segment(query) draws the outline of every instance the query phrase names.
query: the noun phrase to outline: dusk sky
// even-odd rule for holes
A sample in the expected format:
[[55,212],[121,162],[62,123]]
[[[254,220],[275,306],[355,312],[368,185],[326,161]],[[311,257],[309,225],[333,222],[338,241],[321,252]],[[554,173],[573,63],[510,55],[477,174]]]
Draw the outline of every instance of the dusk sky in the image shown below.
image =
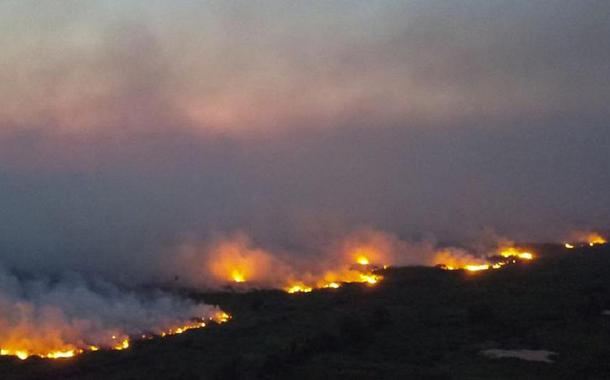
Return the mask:
[[361,227],[377,229],[407,240],[429,238],[455,245],[491,233],[519,241],[560,241],[570,230],[610,228],[610,4],[607,0],[319,1],[40,1],[4,0],[0,4],[0,262],[6,266],[30,270],[152,270],[158,253],[189,239],[205,240],[214,234],[241,231],[262,245],[305,253],[316,242]]

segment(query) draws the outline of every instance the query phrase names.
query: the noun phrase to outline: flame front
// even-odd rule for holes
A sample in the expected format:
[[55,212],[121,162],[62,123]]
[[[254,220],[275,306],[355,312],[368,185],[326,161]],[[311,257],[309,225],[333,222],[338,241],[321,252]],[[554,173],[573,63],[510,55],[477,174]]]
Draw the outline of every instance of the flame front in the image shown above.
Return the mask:
[[[5,342],[1,342],[0,356],[14,356],[22,360],[34,356],[46,359],[67,359],[86,352],[93,352],[101,349],[114,350],[124,350],[130,348],[131,344],[131,338],[123,333],[119,333],[111,335],[105,344],[95,345],[67,344],[62,344],[55,342],[50,342],[40,339],[30,338]],[[181,334],[189,330],[202,328],[208,325],[202,320],[169,328],[154,335],[142,334],[138,335],[136,339],[151,339],[155,336],[163,337],[171,335]],[[223,311],[219,311],[208,319],[218,323],[224,323],[231,319],[230,315]],[[52,347],[58,344],[61,348]]]
[[607,244],[607,240],[600,234],[596,232],[586,232],[579,231],[570,233],[570,238],[569,242],[564,243],[565,248],[572,249],[576,247],[576,245],[582,246],[585,245],[591,246]]
[[501,256],[505,258],[509,258],[516,257],[523,260],[533,260],[535,256],[531,253],[526,251],[521,251],[513,247],[511,247],[501,250],[500,255]]
[[250,239],[245,235],[239,233],[213,242],[205,251],[204,271],[208,277],[213,279],[222,285],[233,285],[240,289],[265,288],[280,288],[289,293],[307,293],[317,289],[335,289],[346,283],[361,283],[373,286],[383,278],[375,272],[382,267],[387,268],[387,263],[383,262],[384,254],[374,243],[349,242],[336,247],[326,260],[320,260],[313,265],[309,262],[296,262],[292,260],[282,260],[281,255],[275,255],[263,249],[255,247]]
[[[476,272],[485,271],[491,269],[499,269],[508,264],[517,262],[517,260],[530,261],[536,258],[534,254],[524,250],[520,250],[514,247],[499,249],[499,252],[491,257],[476,257],[462,250],[450,249],[440,251],[434,258],[434,264],[439,266],[447,270],[455,270],[462,269],[471,272]],[[500,260],[494,260],[493,256],[500,257]]]
[[587,236],[587,241],[590,246],[605,244],[607,243],[606,239],[605,239],[600,235],[596,233],[592,233]]
[[[361,283],[373,286],[384,278],[380,275],[375,273],[377,267],[371,263],[370,259],[363,254],[364,249],[357,249],[355,254],[347,255],[347,257],[353,257],[353,261],[348,261],[341,264],[336,270],[327,270],[323,275],[313,276],[313,280],[308,281],[303,280],[293,281],[283,289],[289,293],[305,293],[310,292],[315,289],[336,289],[345,283]],[[387,265],[382,265],[383,268],[387,268]]]
[[305,285],[299,284],[295,284],[297,285],[293,285],[286,289],[287,292],[290,293],[307,293],[312,291],[313,289],[314,288]]
[[468,271],[475,272],[480,271],[487,270],[491,267],[490,266],[489,264],[481,264],[479,265],[468,265],[464,266],[464,269]]

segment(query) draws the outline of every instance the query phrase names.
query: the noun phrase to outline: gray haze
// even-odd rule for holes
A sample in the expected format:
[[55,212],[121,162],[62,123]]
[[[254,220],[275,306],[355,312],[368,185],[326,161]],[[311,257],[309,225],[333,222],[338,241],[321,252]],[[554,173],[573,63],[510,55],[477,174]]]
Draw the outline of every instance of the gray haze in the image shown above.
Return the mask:
[[158,271],[159,256],[168,254],[185,239],[206,240],[211,234],[242,231],[262,246],[304,253],[364,225],[413,241],[434,236],[438,241],[459,244],[492,232],[516,240],[559,241],[573,229],[609,229],[610,218],[610,3],[606,1],[424,1],[198,2],[184,1],[61,2],[5,1],[0,4],[0,210],[0,263],[31,272],[72,270],[98,272],[120,278],[144,280]]

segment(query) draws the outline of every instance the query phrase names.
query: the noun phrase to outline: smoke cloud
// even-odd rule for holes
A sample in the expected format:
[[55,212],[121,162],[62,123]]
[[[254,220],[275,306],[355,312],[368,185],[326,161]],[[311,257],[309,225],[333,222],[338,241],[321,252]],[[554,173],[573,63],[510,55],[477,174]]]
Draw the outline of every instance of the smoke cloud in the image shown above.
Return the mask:
[[127,291],[104,281],[86,281],[80,276],[75,274],[58,278],[46,278],[26,276],[19,276],[0,267],[0,311],[0,344],[3,354],[17,355],[24,358],[31,354],[41,356],[62,354],[71,356],[84,350],[96,350],[100,348],[127,348],[129,338],[135,337],[158,335],[183,326],[192,324],[191,318],[204,319],[212,318],[220,311],[215,307],[195,303],[155,290],[145,292]]
[[[597,230],[610,226],[610,177],[608,107],[610,68],[608,5],[606,1],[498,2],[353,1],[290,3],[273,1],[217,3],[184,1],[62,2],[5,1],[0,4],[0,82],[0,261],[4,267],[37,276],[55,275],[71,271],[99,275],[114,283],[131,284],[166,279],[180,273],[180,257],[192,257],[204,271],[193,283],[214,284],[214,265],[201,253],[217,250],[226,255],[252,250],[258,264],[292,272],[318,260],[331,266],[343,240],[365,225],[387,237],[387,250],[405,252],[401,263],[430,263],[428,251],[447,246],[471,246],[491,230],[515,240],[562,241],[572,229]],[[404,248],[428,240],[431,248]]]

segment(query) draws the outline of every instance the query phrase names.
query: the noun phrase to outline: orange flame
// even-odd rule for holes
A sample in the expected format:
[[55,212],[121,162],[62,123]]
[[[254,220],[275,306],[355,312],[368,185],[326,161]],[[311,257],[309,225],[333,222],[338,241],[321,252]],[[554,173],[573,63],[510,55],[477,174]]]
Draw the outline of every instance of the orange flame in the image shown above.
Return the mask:
[[566,248],[570,249],[574,248],[576,244],[587,244],[592,247],[592,246],[606,244],[607,240],[600,234],[596,232],[585,232],[579,231],[581,232],[575,232],[571,233],[571,242],[563,244]]
[[359,256],[357,259],[357,263],[361,265],[369,265],[369,259],[364,256]]
[[[0,356],[14,356],[22,360],[35,356],[46,359],[67,359],[86,352],[92,352],[100,350],[100,347],[111,350],[124,350],[129,348],[131,344],[130,338],[122,334],[116,334],[111,336],[109,341],[118,341],[118,342],[101,346],[93,345],[69,344],[59,344],[62,348],[56,348],[52,346],[59,343],[48,342],[44,340],[28,339],[0,343],[4,346],[0,350]],[[175,327],[170,328],[159,333],[158,336],[163,337],[170,335],[181,334],[189,330],[206,327],[206,323],[202,321],[198,321]],[[231,319],[230,315],[223,311],[219,311],[209,318],[217,323],[224,323]],[[138,338],[143,339],[150,339],[154,337],[143,334]]]
[[600,235],[596,233],[592,233],[588,235],[587,236],[587,241],[590,246],[605,244],[608,242]]
[[498,255],[504,259],[499,261],[488,258],[482,258],[471,255],[464,251],[451,249],[443,250],[437,253],[434,259],[434,264],[438,265],[447,270],[454,270],[463,269],[470,272],[477,272],[492,269],[499,269],[510,263],[515,263],[517,259],[528,261],[534,260],[535,256],[533,253],[520,250],[514,247],[508,247],[500,250]]
[[533,260],[535,256],[531,253],[526,251],[521,251],[513,247],[511,247],[501,250],[500,255],[501,256],[505,258],[517,257],[518,258],[524,260]]

